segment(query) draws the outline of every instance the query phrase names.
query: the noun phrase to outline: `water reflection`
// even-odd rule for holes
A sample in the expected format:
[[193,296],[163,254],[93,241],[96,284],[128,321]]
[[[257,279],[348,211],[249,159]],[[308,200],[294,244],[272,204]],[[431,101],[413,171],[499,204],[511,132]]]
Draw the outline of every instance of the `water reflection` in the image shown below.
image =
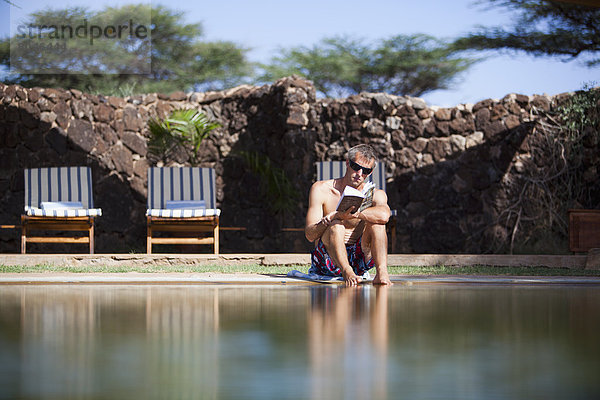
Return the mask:
[[[311,394],[312,399],[353,398],[365,399],[369,398],[386,399],[387,376],[388,320],[387,307],[389,287],[378,287],[362,286],[343,288],[312,288],[313,299],[307,320],[310,352]],[[371,291],[376,291],[375,303],[371,306]]]
[[598,398],[600,367],[600,287],[533,287],[407,286],[342,288],[335,286],[56,286],[0,286],[0,398],[207,398],[347,399],[426,398],[464,399],[469,398]]

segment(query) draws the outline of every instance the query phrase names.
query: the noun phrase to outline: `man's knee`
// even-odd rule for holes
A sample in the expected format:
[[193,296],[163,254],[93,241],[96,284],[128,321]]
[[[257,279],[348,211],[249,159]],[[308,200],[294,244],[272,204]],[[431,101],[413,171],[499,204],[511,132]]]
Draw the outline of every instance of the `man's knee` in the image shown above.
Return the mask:
[[323,242],[327,245],[330,243],[340,240],[344,241],[345,229],[344,224],[337,222],[332,222],[327,228],[323,234],[321,238]]
[[365,227],[365,232],[367,232],[373,235],[378,236],[384,235],[385,236],[387,235],[386,230],[386,225],[382,224],[377,224],[367,223]]
[[382,224],[372,224],[368,223],[365,227],[365,232],[363,236],[363,246],[367,249],[371,249],[375,246],[383,246],[387,249],[387,237],[386,226]]

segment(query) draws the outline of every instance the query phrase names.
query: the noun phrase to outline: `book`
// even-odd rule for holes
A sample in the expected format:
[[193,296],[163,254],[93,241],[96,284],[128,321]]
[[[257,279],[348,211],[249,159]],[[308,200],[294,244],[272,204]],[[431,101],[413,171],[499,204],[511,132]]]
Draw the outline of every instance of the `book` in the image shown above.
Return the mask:
[[367,208],[371,207],[373,199],[373,194],[375,186],[372,182],[366,182],[362,191],[360,191],[350,186],[346,186],[335,210],[343,212],[346,211],[352,207],[354,207],[354,213],[362,211]]

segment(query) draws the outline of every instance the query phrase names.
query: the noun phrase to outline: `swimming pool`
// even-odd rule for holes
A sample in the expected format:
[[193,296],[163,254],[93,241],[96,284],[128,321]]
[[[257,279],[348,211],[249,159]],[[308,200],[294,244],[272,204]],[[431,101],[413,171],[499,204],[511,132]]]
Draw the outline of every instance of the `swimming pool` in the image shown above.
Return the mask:
[[219,399],[242,398],[275,399],[420,399],[520,399],[599,398],[600,389],[600,286],[416,284],[379,288],[368,285],[348,289],[333,285],[223,285],[0,285],[0,398],[168,398]]

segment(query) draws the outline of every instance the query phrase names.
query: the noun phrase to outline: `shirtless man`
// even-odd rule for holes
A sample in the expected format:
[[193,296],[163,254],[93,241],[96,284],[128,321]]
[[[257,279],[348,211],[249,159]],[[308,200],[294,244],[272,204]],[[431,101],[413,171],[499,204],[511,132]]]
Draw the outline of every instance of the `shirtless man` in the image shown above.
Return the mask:
[[390,209],[387,203],[387,195],[383,190],[375,189],[373,196],[373,205],[361,212],[357,212],[352,208],[343,213],[335,210],[345,186],[350,186],[362,191],[367,178],[371,173],[376,164],[375,152],[371,146],[363,144],[351,148],[347,155],[345,175],[341,178],[316,182],[312,185],[309,196],[309,208],[306,216],[305,235],[308,240],[317,244],[312,253],[311,272],[326,275],[343,276],[346,286],[355,286],[362,280],[359,276],[375,265],[376,273],[373,284],[392,285],[387,269],[387,237],[385,225],[390,217]]

